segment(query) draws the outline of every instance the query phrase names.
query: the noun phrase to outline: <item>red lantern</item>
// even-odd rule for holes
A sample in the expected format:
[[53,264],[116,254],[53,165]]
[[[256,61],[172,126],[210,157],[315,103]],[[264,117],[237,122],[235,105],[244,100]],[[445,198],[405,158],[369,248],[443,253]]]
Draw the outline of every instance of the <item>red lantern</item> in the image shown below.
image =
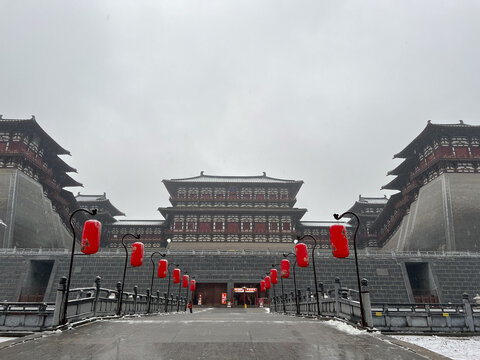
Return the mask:
[[144,249],[144,244],[141,242],[136,242],[132,245],[131,266],[133,267],[137,267],[142,265],[143,263]]
[[298,243],[295,245],[295,249],[297,261],[297,265],[300,267],[308,267],[309,263],[307,248],[305,244],[303,243]]
[[181,273],[180,269],[176,268],[173,271],[173,283],[176,284],[180,283],[180,279]]
[[160,259],[162,260],[159,260],[158,271],[158,277],[161,278],[165,278],[167,274],[168,270],[168,261],[164,259]]
[[194,280],[190,280],[190,291],[194,292],[196,288],[196,281]]
[[266,291],[266,284],[264,280],[261,280],[260,284],[261,286],[261,291],[264,292]]
[[265,279],[265,283],[266,289],[270,289],[271,287],[271,280],[270,276],[266,276]]
[[86,254],[93,254],[98,252],[99,247],[100,243],[101,231],[101,223],[96,220],[87,220],[84,224],[81,242],[81,251]]
[[189,276],[187,275],[183,275],[182,283],[182,287],[187,288],[189,285]]
[[273,284],[277,284],[278,282],[278,273],[276,269],[271,269],[270,271],[271,283]]
[[290,264],[289,260],[285,259],[284,258],[281,262],[281,277],[284,278],[289,278],[290,270]]
[[339,258],[343,258],[348,257],[349,253],[348,242],[346,235],[346,227],[343,225],[337,224],[339,225],[332,225],[330,228],[330,238],[333,256]]

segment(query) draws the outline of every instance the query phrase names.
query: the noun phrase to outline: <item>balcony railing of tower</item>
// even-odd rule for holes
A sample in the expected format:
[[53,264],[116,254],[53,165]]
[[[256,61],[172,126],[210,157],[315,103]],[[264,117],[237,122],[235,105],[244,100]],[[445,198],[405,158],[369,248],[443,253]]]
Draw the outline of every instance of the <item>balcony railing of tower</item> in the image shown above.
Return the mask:
[[405,209],[400,209],[395,215],[388,220],[386,226],[380,232],[378,237],[379,243],[379,244],[383,244],[385,240],[387,240],[392,233],[399,227],[401,219],[402,219],[406,212]]
[[170,201],[238,201],[259,202],[296,202],[296,198],[282,197],[256,197],[236,196],[229,195],[231,196],[178,196],[169,198]]
[[[375,258],[395,257],[400,258],[410,258],[414,257],[433,258],[443,257],[448,258],[459,257],[480,258],[480,252],[471,252],[467,251],[463,252],[427,251],[389,251],[375,250],[366,248],[357,250],[359,255]],[[168,255],[223,255],[250,254],[254,255],[277,254],[281,255],[285,252],[282,250],[206,250],[174,250],[159,248],[166,251]],[[37,255],[42,256],[44,255],[61,256],[70,254],[70,249],[48,248],[0,248],[0,255]],[[125,254],[123,249],[101,248],[95,256],[120,256],[123,258]],[[317,248],[315,251],[316,256],[328,258],[332,258],[332,252],[330,248],[326,249],[321,249]],[[145,256],[149,255],[149,250],[146,249]],[[158,251],[158,248],[150,250],[152,251]]]
[[420,162],[419,166],[416,170],[411,173],[410,178],[415,178],[422,173],[433,166],[443,161],[449,160],[468,161],[476,160],[480,160],[480,155],[473,155],[475,154],[470,155],[443,155],[440,157],[435,157],[429,160],[427,158],[427,162],[423,161]]
[[402,194],[405,195],[409,193],[413,190],[419,187],[419,182],[415,180],[414,180],[410,182],[410,183],[406,188],[402,190]]
[[289,235],[298,233],[295,229],[286,230],[268,231],[269,230],[263,231],[257,231],[252,229],[248,230],[232,230],[234,231],[224,229],[220,230],[210,229],[212,230],[203,230],[197,229],[193,230],[183,229],[169,229],[165,230],[165,234],[210,234],[214,235],[223,234],[263,234],[276,235],[287,234]]

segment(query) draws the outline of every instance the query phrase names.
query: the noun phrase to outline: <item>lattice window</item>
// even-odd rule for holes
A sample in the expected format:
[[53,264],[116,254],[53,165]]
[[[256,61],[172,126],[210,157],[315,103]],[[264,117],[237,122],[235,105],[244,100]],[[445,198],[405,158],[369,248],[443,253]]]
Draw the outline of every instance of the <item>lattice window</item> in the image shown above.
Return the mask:
[[437,140],[434,140],[433,143],[433,147],[434,149],[438,149],[440,144],[439,143]]
[[186,197],[187,193],[187,191],[186,187],[179,187],[177,191],[177,196],[181,198],[182,198]]
[[10,134],[7,132],[0,132],[0,141],[5,142],[11,141],[10,140]]
[[225,188],[221,187],[218,187],[214,188],[214,198],[216,199],[221,198],[221,199],[225,198],[226,190]]
[[289,192],[287,188],[280,188],[280,198],[283,199],[287,199],[289,196]]
[[471,173],[475,172],[475,169],[473,163],[467,162],[459,162],[457,165],[457,172],[462,173]]
[[446,147],[450,146],[450,141],[448,137],[441,137],[440,141],[440,145],[442,146],[446,146]]
[[243,242],[251,242],[253,241],[253,237],[250,235],[243,235],[240,237],[240,241]]
[[196,241],[197,241],[197,236],[195,235],[185,235],[185,241],[191,241],[189,242]]
[[255,242],[266,242],[267,240],[267,236],[265,235],[256,235],[254,239]]
[[452,143],[451,141],[452,146],[457,147],[468,147],[469,145],[469,143],[467,137],[452,137]]
[[254,198],[257,200],[264,200],[265,198],[266,192],[265,188],[254,188]]
[[212,221],[212,217],[208,215],[200,215],[199,217],[199,221],[202,222],[210,222]]
[[14,142],[18,142],[21,141],[22,135],[21,133],[17,132],[16,131],[13,135],[12,139]]
[[175,221],[177,222],[174,222],[174,230],[179,231],[183,230],[183,222],[179,221]]
[[290,231],[291,229],[291,224],[288,222],[283,222],[282,225],[282,230],[285,231]]
[[245,231],[250,231],[251,229],[251,222],[242,222],[242,230]]
[[275,232],[279,231],[278,230],[278,222],[270,222],[269,225],[270,231]]
[[472,137],[471,140],[471,146],[474,147],[479,147],[480,145],[480,138],[478,137]]
[[240,239],[238,235],[227,235],[227,241],[230,242],[239,242]]
[[200,196],[205,199],[210,199],[212,198],[213,190],[212,188],[201,188],[200,192]]
[[278,199],[279,193],[278,189],[274,188],[268,188],[267,191],[268,199],[273,200],[274,200]]
[[428,146],[425,146],[424,151],[424,156],[426,157],[433,153],[433,149],[430,145],[426,145]]
[[211,240],[211,236],[209,235],[199,235],[198,237],[198,241],[203,242],[210,242]]
[[447,173],[451,173],[455,172],[455,168],[453,164],[452,163],[448,163],[445,167],[445,169]]
[[222,235],[213,235],[212,240],[215,242],[225,242],[225,237]]
[[227,222],[238,222],[239,220],[239,216],[227,216]]
[[198,198],[199,194],[199,188],[195,187],[190,187],[192,188],[188,188],[187,193],[189,198],[193,198],[194,199]]

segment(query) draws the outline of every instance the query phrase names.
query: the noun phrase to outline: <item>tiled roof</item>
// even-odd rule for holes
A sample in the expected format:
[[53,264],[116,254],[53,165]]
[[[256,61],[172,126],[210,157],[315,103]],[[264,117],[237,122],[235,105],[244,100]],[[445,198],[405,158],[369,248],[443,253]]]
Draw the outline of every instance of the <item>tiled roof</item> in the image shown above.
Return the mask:
[[384,205],[388,202],[388,200],[386,196],[382,197],[362,197],[360,194],[358,202],[361,203],[373,204]]
[[266,176],[265,172],[260,176],[221,176],[205,175],[202,170],[200,175],[195,177],[175,179],[167,180],[163,180],[163,182],[174,182],[197,183],[277,183],[281,184],[300,183],[304,182],[300,180],[290,180],[274,178]]

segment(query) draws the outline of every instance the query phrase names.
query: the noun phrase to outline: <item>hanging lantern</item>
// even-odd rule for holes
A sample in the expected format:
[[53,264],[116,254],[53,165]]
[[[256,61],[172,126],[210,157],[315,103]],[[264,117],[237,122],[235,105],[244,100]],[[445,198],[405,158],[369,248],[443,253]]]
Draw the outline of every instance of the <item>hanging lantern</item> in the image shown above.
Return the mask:
[[182,287],[187,288],[189,285],[189,275],[183,275],[182,283]]
[[278,282],[278,273],[276,269],[271,269],[270,271],[271,283],[273,284],[277,284]]
[[159,260],[158,271],[158,277],[161,278],[165,278],[167,274],[168,270],[168,261],[164,259],[160,259],[162,260]]
[[137,267],[142,265],[143,263],[144,249],[144,244],[141,242],[136,242],[132,245],[131,266],[133,267]]
[[284,278],[289,278],[290,270],[290,261],[286,259],[283,259],[281,262],[281,277]]
[[96,220],[87,220],[84,224],[81,242],[81,251],[86,254],[94,254],[98,251],[100,243],[101,231],[101,223]]
[[264,280],[261,280],[260,284],[261,288],[261,291],[264,292],[266,291],[266,284]]
[[180,283],[180,280],[181,272],[179,268],[175,268],[173,271],[172,278],[173,276],[173,283],[176,284]]
[[297,265],[300,267],[308,267],[309,263],[307,248],[305,244],[303,243],[298,243],[295,245],[295,249],[297,261]]
[[190,280],[190,291],[194,292],[196,288],[196,281],[194,280]]
[[265,279],[265,283],[266,289],[270,289],[271,287],[271,280],[270,276],[266,276]]
[[339,258],[343,258],[348,257],[349,253],[348,242],[346,235],[346,226],[338,224],[330,226],[330,238],[333,256]]

